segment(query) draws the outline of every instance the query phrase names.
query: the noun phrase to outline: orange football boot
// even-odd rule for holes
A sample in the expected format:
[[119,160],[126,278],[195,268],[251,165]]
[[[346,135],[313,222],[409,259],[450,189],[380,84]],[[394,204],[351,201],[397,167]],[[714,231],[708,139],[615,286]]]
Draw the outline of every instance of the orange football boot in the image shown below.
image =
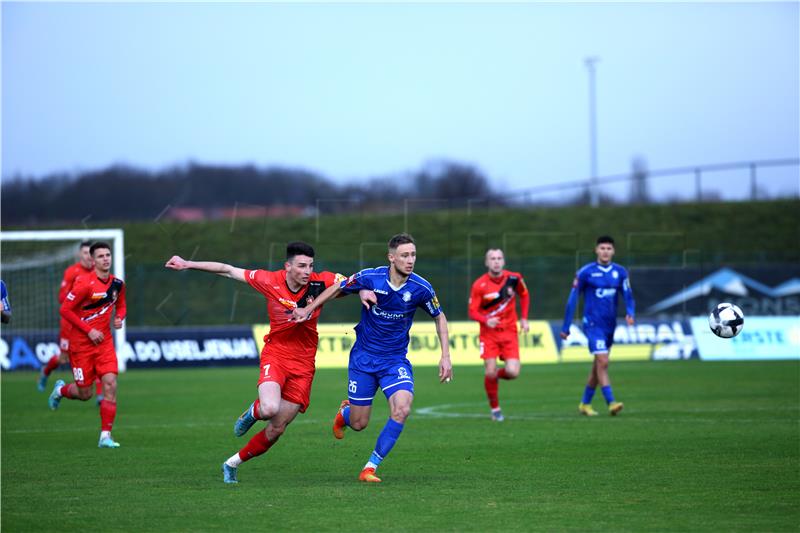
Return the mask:
[[337,413],[334,420],[332,428],[334,437],[337,439],[344,439],[344,432],[346,425],[342,414],[342,410],[349,405],[349,400],[343,400]]
[[363,482],[376,483],[380,483],[382,480],[375,475],[375,469],[370,467],[371,468],[364,468],[361,472],[359,476],[359,480]]

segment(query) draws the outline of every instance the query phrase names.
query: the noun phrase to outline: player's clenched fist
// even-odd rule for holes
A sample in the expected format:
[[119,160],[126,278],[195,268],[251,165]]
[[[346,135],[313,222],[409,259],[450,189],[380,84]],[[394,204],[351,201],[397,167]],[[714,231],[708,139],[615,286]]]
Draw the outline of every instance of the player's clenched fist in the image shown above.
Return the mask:
[[188,262],[179,256],[175,255],[166,262],[165,267],[175,270],[184,270],[189,268]]

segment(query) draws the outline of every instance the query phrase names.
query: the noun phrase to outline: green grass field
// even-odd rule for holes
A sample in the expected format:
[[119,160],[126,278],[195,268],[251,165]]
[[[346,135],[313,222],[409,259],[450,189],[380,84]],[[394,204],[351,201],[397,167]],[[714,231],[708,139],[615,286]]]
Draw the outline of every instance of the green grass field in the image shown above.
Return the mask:
[[99,421],[95,404],[63,401],[57,413],[46,408],[46,394],[36,392],[33,373],[2,374],[2,531],[61,531],[93,529],[108,531],[356,531],[379,530],[465,531],[797,531],[800,523],[800,364],[796,363],[709,363],[693,362],[611,364],[615,390],[627,409],[618,417],[581,418],[575,413],[587,368],[579,364],[525,367],[519,381],[501,383],[501,400],[507,419],[502,425],[489,421],[480,367],[458,367],[453,383],[438,385],[434,368],[418,368],[416,408],[399,442],[380,470],[382,485],[361,485],[355,480],[387,415],[386,402],[379,396],[371,426],[361,433],[349,431],[342,442],[332,439],[329,425],[345,389],[345,370],[319,370],[309,411],[301,415],[271,452],[241,466],[238,486],[221,483],[220,463],[247,441],[233,437],[231,424],[253,396],[256,369],[213,369],[127,372],[120,378],[119,411],[114,433],[122,448],[108,451],[96,449]]

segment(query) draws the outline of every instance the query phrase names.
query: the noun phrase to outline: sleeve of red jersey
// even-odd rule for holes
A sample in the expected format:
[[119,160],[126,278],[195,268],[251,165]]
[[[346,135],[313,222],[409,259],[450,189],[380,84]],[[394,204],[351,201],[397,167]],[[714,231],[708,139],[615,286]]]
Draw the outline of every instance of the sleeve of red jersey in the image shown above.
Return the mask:
[[68,267],[64,272],[60,288],[58,298],[59,304],[63,304],[67,295],[69,291],[72,286],[76,276],[72,267]]
[[264,270],[245,270],[245,279],[247,283],[257,291],[265,295],[269,293],[269,287],[271,283],[269,279],[269,272]]
[[67,294],[64,301],[61,306],[60,313],[62,317],[75,327],[87,334],[92,328],[87,324],[81,320],[77,312],[81,304],[87,297],[89,290],[89,286],[79,282],[75,283]]
[[480,312],[481,296],[478,288],[478,284],[477,282],[472,285],[471,292],[468,304],[468,314],[471,319],[483,324],[485,324],[487,320],[486,315]]
[[126,318],[127,313],[126,298],[126,284],[123,283],[115,305],[116,317],[122,320]]
[[517,294],[519,295],[520,303],[520,315],[521,319],[527,320],[529,311],[530,299],[530,295],[526,284],[521,274],[519,274],[519,284],[517,290]]

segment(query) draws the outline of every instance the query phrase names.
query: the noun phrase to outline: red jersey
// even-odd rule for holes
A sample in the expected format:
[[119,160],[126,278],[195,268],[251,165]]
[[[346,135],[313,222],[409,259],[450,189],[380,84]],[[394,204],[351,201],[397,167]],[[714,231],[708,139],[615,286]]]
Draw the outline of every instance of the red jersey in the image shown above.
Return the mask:
[[[480,335],[511,331],[516,334],[517,313],[515,303],[515,296],[519,296],[522,319],[527,319],[529,304],[529,294],[523,278],[520,273],[503,270],[498,277],[491,277],[488,272],[479,277],[472,285],[469,303],[469,318],[480,322]],[[486,324],[487,320],[494,317],[500,320],[496,328],[489,328]]]
[[116,314],[118,318],[124,319],[126,315],[125,285],[123,281],[110,274],[104,281],[94,272],[76,278],[61,307],[61,315],[74,327],[70,341],[79,346],[93,346],[92,342],[88,337],[88,332],[92,329],[96,329],[105,335],[103,343],[112,342],[111,327],[111,310],[116,307]]
[[296,292],[290,290],[286,281],[287,271],[245,270],[245,279],[251,286],[265,297],[270,326],[270,331],[264,338],[266,351],[293,359],[298,359],[305,363],[310,362],[313,368],[318,342],[317,323],[321,308],[315,310],[309,319],[299,323],[290,321],[293,309],[297,307],[304,307],[309,304],[328,287],[345,279],[343,275],[330,272],[312,272],[309,283]]
[[[59,304],[63,304],[64,300],[71,289],[76,278],[81,275],[85,275],[90,273],[93,271],[93,267],[85,268],[79,261],[65,269],[59,291],[58,300]],[[61,328],[61,337],[66,337],[72,328],[71,324],[67,320],[62,317],[60,326]]]

